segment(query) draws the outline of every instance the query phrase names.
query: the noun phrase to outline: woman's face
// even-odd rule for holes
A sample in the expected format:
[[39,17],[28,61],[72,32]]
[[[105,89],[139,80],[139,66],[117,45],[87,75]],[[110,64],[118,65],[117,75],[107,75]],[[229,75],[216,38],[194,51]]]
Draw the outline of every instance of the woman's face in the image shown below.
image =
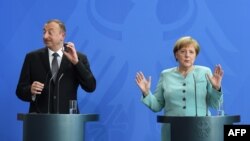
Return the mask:
[[190,45],[183,47],[179,50],[176,53],[176,59],[177,59],[179,63],[179,67],[181,68],[185,68],[188,69],[192,67],[196,58],[196,53],[195,48],[193,44],[190,44]]

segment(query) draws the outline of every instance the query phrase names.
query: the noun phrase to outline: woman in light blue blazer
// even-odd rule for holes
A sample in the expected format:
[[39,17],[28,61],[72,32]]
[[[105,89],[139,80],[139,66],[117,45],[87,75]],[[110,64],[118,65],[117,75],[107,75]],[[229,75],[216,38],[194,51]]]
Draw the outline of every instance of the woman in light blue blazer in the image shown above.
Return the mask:
[[[136,82],[142,93],[142,102],[154,112],[158,112],[164,109],[164,114],[168,116],[202,116],[211,115],[208,107],[214,108],[218,108],[222,100],[221,83],[223,76],[223,70],[221,65],[216,65],[213,75],[210,68],[203,66],[194,65],[195,60],[200,50],[199,45],[197,41],[191,37],[185,36],[177,40],[174,47],[173,52],[175,56],[176,60],[179,64],[177,67],[166,69],[162,71],[156,89],[153,93],[150,91],[151,81],[151,77],[146,78],[142,72],[137,72],[136,77]],[[169,125],[162,126],[162,140],[166,141],[170,139]]]

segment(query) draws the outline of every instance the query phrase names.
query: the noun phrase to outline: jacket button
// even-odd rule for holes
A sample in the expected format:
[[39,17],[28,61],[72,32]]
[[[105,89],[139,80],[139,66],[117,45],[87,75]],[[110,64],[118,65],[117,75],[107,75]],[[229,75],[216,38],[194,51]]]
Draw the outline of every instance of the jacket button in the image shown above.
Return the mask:
[[186,106],[183,106],[183,109],[186,109]]
[[187,91],[183,90],[183,94],[184,93]]
[[181,100],[186,101],[186,98],[185,97]]

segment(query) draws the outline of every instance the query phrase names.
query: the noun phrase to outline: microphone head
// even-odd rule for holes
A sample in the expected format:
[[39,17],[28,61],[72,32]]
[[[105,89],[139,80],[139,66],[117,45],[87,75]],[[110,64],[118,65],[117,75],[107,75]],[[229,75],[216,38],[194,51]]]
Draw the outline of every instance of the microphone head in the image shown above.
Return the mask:
[[58,80],[59,80],[63,77],[64,73],[62,73],[59,78]]

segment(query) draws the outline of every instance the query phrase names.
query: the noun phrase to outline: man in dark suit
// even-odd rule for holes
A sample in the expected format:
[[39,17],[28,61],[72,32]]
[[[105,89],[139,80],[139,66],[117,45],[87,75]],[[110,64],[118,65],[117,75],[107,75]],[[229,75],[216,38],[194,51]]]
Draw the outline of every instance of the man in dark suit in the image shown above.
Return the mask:
[[25,101],[30,102],[29,113],[69,113],[69,100],[77,100],[77,90],[79,85],[87,92],[93,92],[96,87],[96,81],[94,76],[91,71],[87,56],[81,53],[77,52],[73,43],[69,41],[66,46],[67,50],[68,51],[64,50],[64,41],[66,33],[66,29],[64,24],[60,20],[54,19],[48,21],[44,26],[43,40],[46,47],[31,52],[26,55],[22,68],[20,76],[16,90],[16,94],[21,100]]

